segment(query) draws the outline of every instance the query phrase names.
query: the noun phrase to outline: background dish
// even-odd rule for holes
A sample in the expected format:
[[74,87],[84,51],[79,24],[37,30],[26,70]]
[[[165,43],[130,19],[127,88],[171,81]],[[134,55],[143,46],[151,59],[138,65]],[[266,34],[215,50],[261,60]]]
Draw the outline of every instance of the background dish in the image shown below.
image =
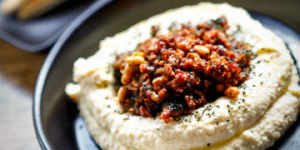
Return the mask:
[[[164,11],[170,8],[174,8],[185,5],[198,3],[200,1],[165,0],[166,1],[152,0],[143,1],[135,0],[124,0],[114,2],[103,9],[95,13],[92,17],[87,20],[78,28],[79,23],[66,31],[53,48],[44,64],[39,76],[34,97],[33,116],[38,138],[43,150],[60,150],[76,149],[81,150],[85,149],[96,150],[100,149],[90,137],[81,118],[79,117],[76,105],[71,102],[64,93],[65,84],[71,81],[72,77],[72,66],[74,61],[80,56],[85,57],[92,55],[98,48],[98,42],[105,37],[110,36],[125,29],[141,20],[145,19],[153,15]],[[289,47],[293,50],[299,50],[300,37],[297,33],[286,25],[276,20],[257,13],[252,16],[261,21],[266,27],[271,29],[288,43]],[[273,148],[288,150],[295,150],[300,147],[299,143],[300,135],[299,119],[288,131],[286,135],[279,140]],[[270,15],[267,10],[263,11],[256,10],[260,7],[252,1],[250,6],[246,4],[251,2],[243,1],[246,8]],[[300,58],[300,52],[295,52],[296,58]],[[231,1],[231,4],[238,5],[237,1]]]
[[[65,30],[75,18],[82,14],[85,10],[92,6],[95,3],[97,3],[97,0],[91,0],[83,1],[77,0],[69,1],[54,9],[44,15],[31,20],[24,21],[17,19],[13,16],[5,16],[0,12],[0,37],[4,40],[26,51],[35,52],[42,51],[40,50],[45,50],[53,44]],[[104,2],[108,2],[112,0],[99,0]],[[86,18],[90,15],[86,15],[81,18]]]

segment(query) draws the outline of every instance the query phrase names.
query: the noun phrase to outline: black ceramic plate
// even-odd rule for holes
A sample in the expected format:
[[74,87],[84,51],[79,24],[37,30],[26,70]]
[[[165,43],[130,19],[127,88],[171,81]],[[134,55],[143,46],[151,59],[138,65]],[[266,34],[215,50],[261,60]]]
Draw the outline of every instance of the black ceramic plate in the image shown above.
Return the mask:
[[[51,11],[40,17],[31,20],[25,21],[20,20],[13,16],[6,16],[0,13],[0,38],[26,51],[35,52],[39,51],[44,50],[52,45],[76,17],[80,16],[83,12],[97,2],[97,0],[88,0],[84,1],[80,0],[70,0],[57,8]],[[103,1],[109,1],[107,0],[100,0]]]
[[[125,29],[141,20],[171,8],[179,7],[188,4],[194,4],[200,1],[166,0],[162,1],[158,0],[123,0],[114,2],[97,12],[81,25],[77,22],[65,32],[55,45],[47,58],[39,75],[36,86],[34,97],[33,114],[35,127],[38,139],[43,150],[100,150],[88,133],[83,120],[79,115],[76,105],[71,102],[64,93],[64,88],[66,84],[72,80],[72,66],[74,61],[79,57],[86,57],[91,55],[98,50],[98,42],[107,36],[110,36]],[[266,27],[271,29],[278,35],[283,38],[295,55],[299,58],[299,52],[296,53],[296,49],[299,50],[300,37],[295,31],[279,21],[261,14],[268,14],[268,12],[258,11],[259,13],[252,13],[253,17],[261,21]],[[287,150],[298,150],[300,146],[300,134],[299,119],[276,144],[272,149]],[[252,8],[246,5],[248,9],[257,11],[255,8],[256,4],[252,4]],[[242,5],[244,4],[233,0],[234,4]]]

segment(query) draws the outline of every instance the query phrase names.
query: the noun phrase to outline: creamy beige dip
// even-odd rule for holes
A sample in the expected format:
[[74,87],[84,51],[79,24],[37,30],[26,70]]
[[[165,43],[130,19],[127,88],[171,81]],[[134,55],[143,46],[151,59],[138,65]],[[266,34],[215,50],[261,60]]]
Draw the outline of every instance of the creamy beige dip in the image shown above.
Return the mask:
[[[273,144],[296,118],[299,110],[300,98],[300,87],[296,84],[299,80],[292,60],[287,49],[282,40],[269,30],[265,28],[257,21],[252,19],[245,10],[233,7],[227,4],[200,3],[194,6],[187,6],[169,11],[145,20],[114,36],[107,38],[100,42],[100,49],[96,54],[86,59],[80,58],[74,63],[74,80],[75,84],[71,83],[66,86],[66,93],[79,101],[79,109],[87,124],[90,132],[98,144],[105,150],[176,150],[229,149],[252,150],[265,149]],[[240,93],[237,99],[230,99],[226,97],[220,97],[214,102],[199,108],[189,115],[183,117],[179,120],[167,124],[159,118],[146,118],[126,113],[122,113],[114,87],[114,75],[113,64],[116,55],[134,50],[138,44],[151,36],[151,26],[156,25],[160,26],[159,34],[166,34],[172,24],[190,23],[193,25],[223,16],[227,17],[230,26],[229,34],[235,33],[239,27],[241,32],[233,34],[237,39],[249,43],[254,46],[251,50],[258,56],[251,62],[252,70],[248,80],[239,87]]]

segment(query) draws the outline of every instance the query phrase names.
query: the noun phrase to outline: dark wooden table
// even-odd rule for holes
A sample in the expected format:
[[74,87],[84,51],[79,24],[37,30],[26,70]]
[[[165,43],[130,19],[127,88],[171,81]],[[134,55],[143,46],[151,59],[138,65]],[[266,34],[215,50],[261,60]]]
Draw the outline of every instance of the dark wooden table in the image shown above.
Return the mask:
[[37,141],[35,135],[32,118],[32,95],[34,88],[35,81],[40,69],[46,54],[40,53],[35,54],[24,52],[17,48],[1,40],[0,41],[0,149],[11,150],[38,150],[40,149]]

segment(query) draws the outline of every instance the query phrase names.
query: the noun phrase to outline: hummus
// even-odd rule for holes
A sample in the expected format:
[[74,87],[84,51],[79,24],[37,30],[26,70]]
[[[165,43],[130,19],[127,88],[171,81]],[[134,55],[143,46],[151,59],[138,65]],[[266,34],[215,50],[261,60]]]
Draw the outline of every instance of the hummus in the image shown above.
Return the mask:
[[[227,4],[200,3],[194,6],[187,6],[165,12],[141,22],[122,32],[107,38],[100,42],[100,49],[96,54],[86,59],[80,58],[75,62],[73,79],[75,84],[71,83],[66,86],[66,93],[74,99],[78,100],[80,112],[87,124],[90,132],[98,144],[105,150],[178,150],[227,149],[256,150],[269,148],[296,119],[299,110],[300,100],[300,87],[296,84],[300,81],[291,57],[282,40],[269,30],[265,28],[257,21],[252,19],[245,10],[233,7]],[[115,88],[114,65],[115,56],[134,50],[138,44],[151,37],[151,26],[160,26],[159,34],[167,34],[170,26],[176,24],[189,23],[193,25],[220,17],[225,16],[230,27],[228,34],[234,35],[236,39],[249,43],[254,46],[250,50],[257,55],[251,62],[251,70],[248,80],[238,87],[240,91],[236,99],[223,96],[195,110],[189,115],[182,116],[180,120],[167,123],[158,118],[147,118],[126,113],[122,113]]]

